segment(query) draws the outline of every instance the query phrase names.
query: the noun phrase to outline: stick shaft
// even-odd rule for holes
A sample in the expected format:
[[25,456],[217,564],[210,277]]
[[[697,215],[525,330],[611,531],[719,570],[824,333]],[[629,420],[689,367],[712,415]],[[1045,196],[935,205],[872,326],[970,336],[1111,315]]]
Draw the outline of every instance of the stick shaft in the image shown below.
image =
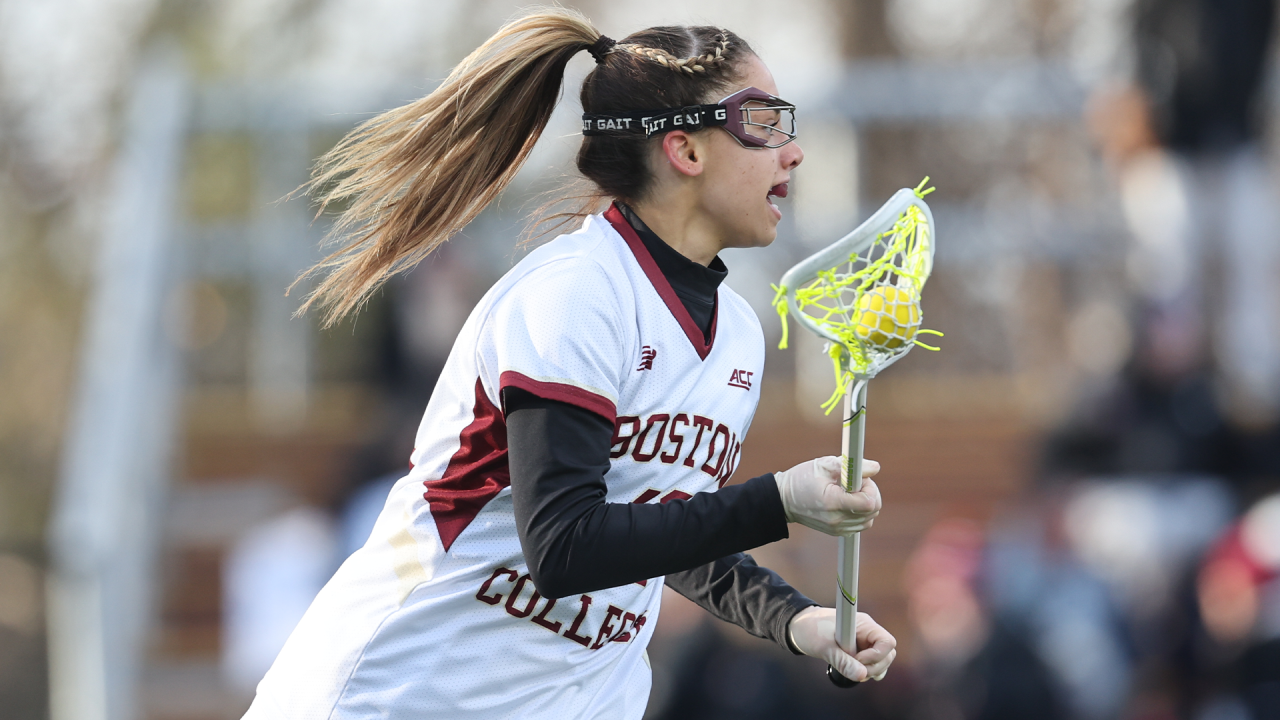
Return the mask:
[[[856,652],[856,622],[858,587],[860,540],[860,532],[839,538],[836,610],[836,638],[839,645],[851,654]],[[850,388],[845,399],[842,454],[846,459],[843,482],[846,492],[860,491],[862,484],[862,461],[865,433],[865,408],[867,381],[859,380]]]

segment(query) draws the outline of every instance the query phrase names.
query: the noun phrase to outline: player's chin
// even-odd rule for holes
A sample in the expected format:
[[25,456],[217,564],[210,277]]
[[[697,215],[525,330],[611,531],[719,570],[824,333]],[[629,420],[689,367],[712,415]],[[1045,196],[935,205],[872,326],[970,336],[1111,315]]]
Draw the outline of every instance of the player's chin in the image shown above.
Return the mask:
[[761,228],[753,232],[749,230],[737,233],[734,242],[726,247],[746,249],[761,247],[766,247],[772,244],[777,236],[776,228],[771,228],[765,229]]
[[777,237],[779,220],[772,212],[760,212],[755,208],[744,208],[737,210],[737,222],[732,225],[729,234],[733,239],[729,247],[745,248],[764,247],[772,244]]
[[777,237],[778,229],[781,219],[781,215],[772,209],[763,220],[760,236],[764,239],[761,245],[766,246],[772,243]]
[[756,240],[755,246],[769,246],[777,237],[780,220],[775,214],[770,213],[758,219],[755,225],[755,232],[751,234]]
[[749,236],[750,239],[743,243],[743,247],[766,247],[772,244],[777,238],[777,233],[776,224],[765,230],[763,229],[758,233]]

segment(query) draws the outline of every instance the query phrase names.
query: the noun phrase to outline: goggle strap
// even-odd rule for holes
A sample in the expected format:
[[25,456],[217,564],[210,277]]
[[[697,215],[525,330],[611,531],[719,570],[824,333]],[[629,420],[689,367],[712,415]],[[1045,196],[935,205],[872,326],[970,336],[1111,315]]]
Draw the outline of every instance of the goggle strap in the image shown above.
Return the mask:
[[583,113],[583,136],[625,133],[644,133],[647,137],[674,130],[694,131],[709,127],[725,126],[728,122],[728,111],[723,105],[709,104],[657,110],[625,113],[603,113],[597,114]]

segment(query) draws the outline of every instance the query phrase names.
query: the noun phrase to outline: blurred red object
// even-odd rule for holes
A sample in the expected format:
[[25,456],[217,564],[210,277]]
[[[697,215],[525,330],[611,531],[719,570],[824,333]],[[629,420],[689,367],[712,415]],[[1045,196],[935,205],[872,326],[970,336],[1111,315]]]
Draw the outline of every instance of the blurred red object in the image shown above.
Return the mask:
[[1206,557],[1197,580],[1197,591],[1201,613],[1207,630],[1214,639],[1225,645],[1232,645],[1248,639],[1259,617],[1262,586],[1280,576],[1280,495],[1272,495],[1260,501],[1223,535]]
[[929,658],[951,664],[960,664],[972,657],[986,641],[989,630],[987,616],[975,589],[975,580],[980,567],[985,539],[982,528],[974,521],[958,518],[940,520],[928,531],[908,563],[905,574],[905,581],[910,615]]

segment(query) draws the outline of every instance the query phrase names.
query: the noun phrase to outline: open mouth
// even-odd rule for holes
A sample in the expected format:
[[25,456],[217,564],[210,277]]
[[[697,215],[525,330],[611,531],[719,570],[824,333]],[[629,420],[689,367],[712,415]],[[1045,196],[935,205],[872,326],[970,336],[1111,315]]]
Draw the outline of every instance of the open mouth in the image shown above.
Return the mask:
[[772,202],[771,197],[785,198],[788,193],[788,183],[784,182],[771,187],[766,196],[770,209],[776,220],[780,220],[782,216],[781,210]]

